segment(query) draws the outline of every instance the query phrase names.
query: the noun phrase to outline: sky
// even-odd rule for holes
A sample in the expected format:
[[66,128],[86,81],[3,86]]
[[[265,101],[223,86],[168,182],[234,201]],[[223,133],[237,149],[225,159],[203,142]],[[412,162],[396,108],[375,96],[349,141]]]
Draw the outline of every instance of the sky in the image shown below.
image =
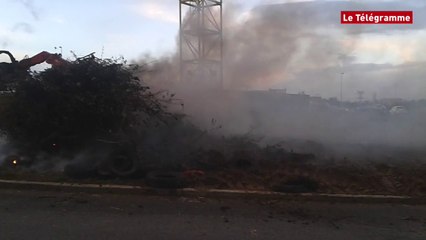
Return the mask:
[[[31,56],[41,51],[62,52],[65,58],[71,58],[74,52],[77,56],[84,56],[93,52],[102,57],[123,57],[130,60],[149,55],[156,57],[171,55],[176,52],[176,39],[179,25],[178,0],[75,0],[71,1],[61,0],[0,0],[3,12],[0,16],[0,49],[10,50],[19,60],[27,55]],[[366,85],[373,75],[376,79],[367,86],[371,92],[381,88],[384,96],[389,91],[393,92],[403,83],[394,79],[386,85],[382,84],[388,76],[411,77],[417,81],[425,77],[422,65],[426,60],[424,43],[426,38],[426,15],[419,12],[425,10],[426,0],[397,0],[393,1],[371,0],[342,0],[337,2],[365,4],[365,10],[371,7],[380,9],[380,4],[396,3],[395,6],[406,8],[396,10],[407,10],[416,9],[414,26],[377,27],[355,28],[340,25],[340,19],[329,18],[323,27],[322,31],[341,37],[339,44],[346,45],[351,49],[347,56],[350,60],[348,67],[369,73],[369,76],[347,72],[346,78],[356,77],[362,79]],[[276,83],[264,87],[288,87],[294,91],[299,91],[303,89],[315,95],[336,96],[335,91],[328,91],[319,86],[324,82],[306,83],[308,77],[317,76],[330,66],[322,68],[309,68],[297,69],[297,74],[293,74],[292,82]],[[262,4],[274,4],[302,1],[268,0],[225,0],[225,10],[231,2],[238,13],[233,13],[243,19],[250,16],[252,8]],[[412,98],[426,98],[426,85],[421,87],[413,86],[400,96]],[[321,6],[317,13],[317,19],[321,19],[322,10],[326,16],[331,11],[337,15],[340,9],[333,9],[333,1],[311,0],[312,3],[332,2]],[[297,63],[297,57],[302,54],[298,52],[292,62]],[[348,33],[345,35],[333,34],[338,31]],[[404,69],[409,69],[413,76],[407,74]],[[394,69],[399,69],[398,74],[394,74]],[[354,84],[354,88],[365,87]],[[0,56],[0,61],[4,60],[4,56]],[[315,32],[322,27],[314,28]],[[330,78],[330,74],[323,77]]]
[[134,58],[143,53],[162,54],[166,53],[174,48],[174,43],[178,25],[177,1],[166,1],[158,6],[154,1],[110,0],[83,0],[67,1],[61,0],[57,1],[43,0],[0,0],[1,6],[9,11],[3,11],[0,17],[0,42],[1,48],[10,50],[17,55],[34,54],[42,50],[55,51],[55,47],[61,46],[66,57],[72,50],[78,55],[84,55],[95,51],[98,55],[103,52],[105,56],[123,56],[127,58]]
[[[127,58],[136,58],[140,55],[146,54],[159,55],[168,54],[174,51],[176,35],[178,31],[179,14],[178,10],[179,5],[177,0],[76,0],[70,1],[60,0],[56,1],[46,0],[0,0],[0,4],[3,10],[0,16],[0,48],[11,50],[18,58],[28,54],[34,54],[42,50],[55,51],[55,47],[62,47],[65,56],[69,55],[72,50],[78,55],[84,55],[95,51],[98,55],[103,52],[104,56],[123,56]],[[244,2],[244,7],[250,7],[260,2],[253,0],[233,2]]]
[[[0,48],[11,50],[18,58],[36,53],[43,50],[52,51],[58,51],[61,46],[64,56],[71,56],[70,50],[80,56],[94,52],[108,57],[113,56],[122,56],[128,59],[136,58],[145,54],[150,54],[156,56],[173,53],[175,49],[179,18],[178,11],[178,0],[76,0],[70,1],[60,0],[56,1],[44,0],[0,0],[0,5],[5,9],[0,16]],[[362,38],[360,48],[365,49],[361,61],[368,62],[396,62],[401,57],[406,58],[413,54],[405,51],[403,45],[411,35],[393,39],[389,44],[400,53],[388,53],[378,57],[374,54],[384,47],[377,43],[383,41],[383,36],[375,36],[366,41]],[[229,0],[225,2],[239,5],[242,17],[255,6],[261,4],[269,4],[291,2],[300,2],[296,0]]]

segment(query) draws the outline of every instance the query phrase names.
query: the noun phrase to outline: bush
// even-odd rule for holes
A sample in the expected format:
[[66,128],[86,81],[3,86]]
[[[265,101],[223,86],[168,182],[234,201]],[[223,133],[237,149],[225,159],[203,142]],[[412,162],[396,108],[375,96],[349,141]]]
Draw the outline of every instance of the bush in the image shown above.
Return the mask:
[[32,73],[29,77],[16,79],[16,87],[12,92],[12,96],[5,96],[1,99],[0,118],[0,130],[12,144],[28,152],[49,151],[52,147],[67,151],[74,151],[94,142],[97,138],[106,139],[112,139],[121,134],[128,132],[134,126],[149,121],[162,121],[171,115],[164,110],[163,104],[150,92],[148,87],[143,85],[140,79],[133,74],[138,70],[138,66],[127,65],[122,61],[111,59],[98,59],[92,55],[88,57],[78,59],[64,66],[57,68],[52,68],[39,72]]

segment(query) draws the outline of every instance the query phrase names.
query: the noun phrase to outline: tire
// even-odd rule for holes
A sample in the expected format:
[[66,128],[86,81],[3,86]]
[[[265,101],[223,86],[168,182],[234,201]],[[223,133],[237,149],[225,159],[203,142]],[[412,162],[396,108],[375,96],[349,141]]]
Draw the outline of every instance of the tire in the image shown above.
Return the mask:
[[147,174],[146,179],[146,184],[151,187],[157,188],[168,189],[173,189],[184,188],[188,185],[184,178],[182,173],[178,172],[164,171],[155,171]]
[[139,165],[136,157],[132,156],[132,155],[125,151],[120,151],[112,154],[108,162],[108,167],[111,173],[116,176],[123,177],[130,177],[136,174],[136,173],[139,169]]

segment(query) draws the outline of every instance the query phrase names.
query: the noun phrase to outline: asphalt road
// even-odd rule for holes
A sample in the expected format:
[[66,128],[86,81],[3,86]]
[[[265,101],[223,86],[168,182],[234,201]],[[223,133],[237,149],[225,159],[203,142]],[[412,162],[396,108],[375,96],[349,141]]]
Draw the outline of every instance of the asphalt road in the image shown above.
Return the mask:
[[168,239],[264,239],[319,240],[384,239],[388,240],[395,239],[426,239],[426,206],[419,206],[372,204],[325,203],[253,200],[219,200],[196,198],[162,197],[126,195],[69,193],[9,190],[0,190],[0,240],[15,239],[103,239]]

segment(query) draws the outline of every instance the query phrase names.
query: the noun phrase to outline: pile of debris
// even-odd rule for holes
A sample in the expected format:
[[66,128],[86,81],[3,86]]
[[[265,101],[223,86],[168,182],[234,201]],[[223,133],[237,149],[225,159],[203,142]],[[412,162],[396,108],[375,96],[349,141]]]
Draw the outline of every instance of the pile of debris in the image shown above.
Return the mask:
[[[93,54],[71,61],[60,60],[60,64],[56,64],[51,68],[38,72],[31,72],[27,69],[32,65],[47,59],[53,63],[58,63],[59,56],[44,52],[28,60],[18,62],[12,57],[11,63],[3,63],[3,67],[0,71],[0,86],[4,86],[0,100],[0,128],[1,132],[8,143],[9,155],[20,156],[13,159],[17,162],[24,162],[19,159],[28,159],[35,164],[48,159],[53,159],[57,160],[72,159],[86,164],[88,169],[93,167],[106,168],[111,167],[124,175],[132,174],[136,170],[133,158],[137,155],[134,142],[164,130],[168,125],[175,124],[181,121],[181,116],[167,112],[165,104],[166,98],[151,92],[149,87],[144,85],[135,73],[144,70],[135,65],[128,65],[123,59],[98,59]],[[57,61],[51,60],[53,55]],[[98,160],[102,158],[109,161]]]

